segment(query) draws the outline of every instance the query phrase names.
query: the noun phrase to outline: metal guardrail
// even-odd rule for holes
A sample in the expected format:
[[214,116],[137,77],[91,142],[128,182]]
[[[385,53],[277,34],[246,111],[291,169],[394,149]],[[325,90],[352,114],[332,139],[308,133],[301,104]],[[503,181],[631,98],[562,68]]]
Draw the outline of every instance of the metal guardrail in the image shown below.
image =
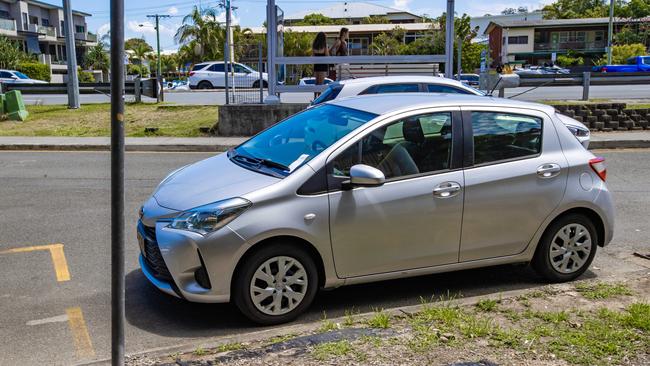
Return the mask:
[[[2,91],[5,92],[13,90],[17,90],[24,94],[68,94],[67,83],[32,84],[11,84],[7,83],[2,85]],[[82,94],[110,94],[111,87],[110,83],[79,83],[79,92]],[[156,79],[140,79],[140,84],[139,93],[152,98],[156,98],[157,94]],[[136,81],[127,81],[125,84],[125,94],[133,95],[138,94],[136,91]]]
[[519,87],[531,87],[535,88],[539,87],[568,86],[583,86],[582,100],[589,100],[589,90],[591,85],[650,85],[650,73],[605,73],[585,72],[580,74],[542,75],[528,75],[520,76],[519,81]]

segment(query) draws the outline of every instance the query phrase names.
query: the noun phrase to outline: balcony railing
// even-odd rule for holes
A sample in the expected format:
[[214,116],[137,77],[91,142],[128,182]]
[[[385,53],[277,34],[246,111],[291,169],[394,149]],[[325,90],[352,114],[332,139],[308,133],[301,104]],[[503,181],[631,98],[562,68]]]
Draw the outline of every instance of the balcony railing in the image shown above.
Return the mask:
[[0,30],[16,31],[16,25],[15,20],[12,19],[8,19],[0,18]]
[[87,34],[87,41],[90,42],[97,42],[97,35],[89,32]]
[[39,26],[38,29],[39,33],[44,34],[49,37],[56,37],[56,31],[55,27],[49,26]]
[[576,41],[572,42],[548,43],[535,43],[534,48],[535,51],[554,51],[567,50],[584,51],[595,50],[599,51],[603,50],[606,46],[605,41],[593,41],[589,42],[583,41]]

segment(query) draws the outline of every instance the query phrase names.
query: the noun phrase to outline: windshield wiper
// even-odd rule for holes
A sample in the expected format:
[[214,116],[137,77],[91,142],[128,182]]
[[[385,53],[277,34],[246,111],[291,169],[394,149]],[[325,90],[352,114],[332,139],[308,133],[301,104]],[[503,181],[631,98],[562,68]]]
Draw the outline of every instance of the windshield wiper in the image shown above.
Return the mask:
[[258,159],[260,165],[264,165],[270,167],[277,168],[286,171],[290,171],[291,169],[285,165],[271,160],[265,159]]
[[258,166],[263,165],[268,167],[280,169],[284,171],[290,171],[291,169],[285,165],[268,159],[264,159],[242,154],[233,149],[230,157],[237,160],[241,162],[253,164],[258,165]]

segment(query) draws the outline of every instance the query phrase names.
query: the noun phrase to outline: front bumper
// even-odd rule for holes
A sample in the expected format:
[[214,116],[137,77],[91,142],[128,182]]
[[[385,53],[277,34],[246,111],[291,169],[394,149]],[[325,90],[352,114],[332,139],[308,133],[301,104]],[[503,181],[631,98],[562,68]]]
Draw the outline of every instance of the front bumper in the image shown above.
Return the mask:
[[140,260],[140,265],[145,276],[155,287],[168,294],[195,302],[213,303],[226,302],[230,301],[230,285],[238,254],[245,249],[245,241],[226,226],[215,232],[205,237],[195,233],[167,228],[168,222],[164,221],[155,222],[155,227],[146,227],[141,220],[138,224],[138,239],[141,251]]

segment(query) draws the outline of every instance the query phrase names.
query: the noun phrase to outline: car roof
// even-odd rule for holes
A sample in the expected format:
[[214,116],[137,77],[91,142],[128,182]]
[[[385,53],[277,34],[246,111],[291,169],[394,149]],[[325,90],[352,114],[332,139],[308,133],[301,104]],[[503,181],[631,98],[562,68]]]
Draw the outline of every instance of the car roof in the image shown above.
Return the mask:
[[435,76],[411,75],[394,75],[392,76],[385,76],[367,77],[352,79],[341,80],[339,83],[344,85],[363,84],[375,85],[380,84],[411,83],[434,83],[440,85],[445,85],[467,87],[459,81],[451,79]]
[[542,111],[552,115],[555,111],[554,107],[536,103],[525,102],[508,99],[494,97],[473,95],[437,93],[389,93],[385,94],[374,94],[349,97],[328,101],[327,104],[336,105],[380,115],[397,112],[401,112],[423,108],[434,107],[456,107],[460,106],[487,107],[510,107],[532,109]]

